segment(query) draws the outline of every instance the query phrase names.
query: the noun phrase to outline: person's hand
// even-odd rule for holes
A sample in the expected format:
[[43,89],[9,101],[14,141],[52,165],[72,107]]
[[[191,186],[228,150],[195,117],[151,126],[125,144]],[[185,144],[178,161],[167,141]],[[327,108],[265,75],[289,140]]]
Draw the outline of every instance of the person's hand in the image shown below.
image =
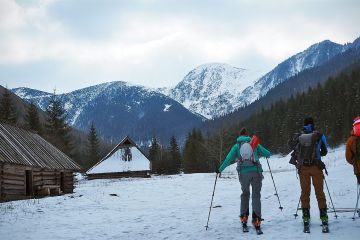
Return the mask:
[[218,168],[214,171],[218,174],[221,173]]

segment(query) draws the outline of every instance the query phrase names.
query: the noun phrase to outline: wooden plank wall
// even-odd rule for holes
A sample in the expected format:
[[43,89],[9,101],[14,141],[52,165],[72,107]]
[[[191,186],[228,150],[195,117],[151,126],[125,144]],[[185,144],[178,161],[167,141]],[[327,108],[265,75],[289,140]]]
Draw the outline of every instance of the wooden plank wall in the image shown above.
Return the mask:
[[[39,186],[46,187],[47,185],[50,186],[56,185],[60,186],[61,182],[61,171],[57,171],[43,170],[38,169],[38,170],[33,172],[33,176],[34,186],[36,188]],[[64,193],[72,193],[74,188],[73,172],[71,171],[64,171]]]
[[3,176],[2,178],[3,174],[3,164],[0,164],[0,201],[4,200],[3,199],[3,187],[2,180]]
[[149,178],[150,176],[148,173],[148,171],[136,171],[132,172],[128,172],[110,173],[106,173],[92,174],[88,174],[88,178],[89,180],[98,179],[104,179],[123,178],[129,178],[133,177],[140,178]]
[[36,190],[38,186],[39,187],[42,187],[48,185],[60,185],[58,178],[59,178],[58,174],[54,171],[48,171],[40,169],[37,169],[33,171],[33,185]]
[[64,172],[64,178],[65,182],[64,187],[64,193],[73,193],[74,187],[74,176],[72,171],[66,171],[68,172]]
[[5,164],[2,166],[1,179],[2,179],[1,184],[2,193],[3,199],[9,200],[18,199],[24,198],[26,193],[24,192],[26,191],[25,186],[25,169],[27,169],[23,166],[15,165]]
[[[37,168],[26,167],[21,165],[8,164],[0,165],[0,200],[11,200],[28,198],[33,196],[26,196],[26,170],[32,170],[33,181],[33,193],[36,197],[36,191],[38,187],[54,186],[60,186],[61,182],[61,171],[57,170],[48,170]],[[74,181],[73,172],[68,170],[64,170],[64,193],[72,193],[74,189]]]

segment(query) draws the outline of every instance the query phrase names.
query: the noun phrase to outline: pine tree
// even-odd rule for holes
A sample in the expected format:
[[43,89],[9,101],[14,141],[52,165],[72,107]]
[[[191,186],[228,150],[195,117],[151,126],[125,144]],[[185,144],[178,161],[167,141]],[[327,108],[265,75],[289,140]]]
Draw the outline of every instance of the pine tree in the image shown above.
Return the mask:
[[221,164],[224,160],[229,149],[226,147],[227,143],[232,144],[233,144],[233,138],[230,138],[230,134],[226,131],[224,126],[220,126],[222,127],[219,127],[217,132],[213,135],[207,137],[206,147],[207,151],[208,166],[208,170],[211,172],[215,171]]
[[183,154],[183,162],[184,172],[186,173],[190,173],[205,172],[209,171],[208,156],[208,149],[204,141],[201,131],[196,129],[193,129],[189,134],[186,140],[184,149]]
[[100,153],[99,141],[94,123],[92,121],[91,126],[88,134],[87,141],[87,150],[86,154],[88,162],[88,167],[90,167],[97,163],[99,161],[100,155],[99,157]]
[[181,154],[175,136],[173,135],[170,140],[170,146],[168,150],[169,154],[169,161],[168,172],[171,173],[178,173],[180,172],[181,164]]
[[33,102],[31,102],[27,110],[28,110],[26,115],[25,118],[25,126],[29,129],[34,131],[41,135],[42,133],[42,127],[40,122],[38,110],[36,106]]
[[157,139],[154,137],[153,137],[149,151],[149,159],[151,163],[152,167],[152,171],[157,173],[159,172],[160,154],[160,147],[158,143],[157,144]]
[[45,125],[46,127],[48,137],[50,141],[56,146],[70,156],[72,148],[70,141],[70,128],[66,122],[66,112],[62,106],[60,101],[55,93],[51,96],[50,103],[46,111],[48,115],[47,121]]
[[191,173],[195,171],[195,167],[196,163],[194,162],[195,150],[193,141],[193,137],[191,133],[189,133],[186,140],[185,145],[183,152],[183,163],[182,161],[183,168],[185,173]]
[[17,122],[17,114],[14,107],[11,96],[10,91],[5,88],[4,91],[4,92],[0,100],[0,121],[10,124],[16,124]]

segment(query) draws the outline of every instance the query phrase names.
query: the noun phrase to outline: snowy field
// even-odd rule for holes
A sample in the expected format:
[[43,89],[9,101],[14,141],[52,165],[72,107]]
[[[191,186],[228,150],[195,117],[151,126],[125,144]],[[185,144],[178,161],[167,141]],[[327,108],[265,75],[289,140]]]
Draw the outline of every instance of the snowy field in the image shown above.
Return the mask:
[[[149,179],[93,180],[89,181],[81,180],[76,185],[75,193],[57,197],[51,197],[38,200],[29,200],[4,203],[0,204],[0,240],[41,239],[193,239],[240,239],[244,237],[251,239],[357,239],[360,234],[360,219],[352,220],[353,213],[338,213],[338,219],[335,219],[333,213],[329,213],[330,234],[321,233],[320,221],[315,196],[311,195],[312,213],[311,234],[303,234],[302,229],[301,213],[297,219],[293,217],[299,198],[300,188],[294,169],[288,162],[289,158],[273,156],[270,161],[281,202],[284,208],[281,212],[276,198],[270,174],[265,171],[262,192],[263,216],[264,220],[262,225],[264,234],[258,237],[252,228],[249,233],[242,233],[239,220],[240,190],[240,185],[235,174],[226,173],[227,178],[219,178],[215,192],[214,203],[209,224],[209,229],[205,232],[205,227],[215,178],[215,174],[199,174],[168,176],[154,176]],[[328,167],[329,174],[327,180],[335,207],[354,207],[356,198],[356,183],[352,168],[344,160],[344,146],[330,152],[324,159]],[[264,170],[268,170],[266,159],[261,159]],[[326,191],[327,202],[330,200]]]

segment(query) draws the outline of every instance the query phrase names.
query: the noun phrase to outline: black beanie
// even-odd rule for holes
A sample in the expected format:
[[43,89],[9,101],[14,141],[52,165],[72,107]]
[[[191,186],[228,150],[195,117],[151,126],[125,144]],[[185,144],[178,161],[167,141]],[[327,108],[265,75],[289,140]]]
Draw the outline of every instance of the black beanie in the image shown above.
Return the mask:
[[240,130],[240,136],[244,135],[248,135],[247,129],[244,127]]
[[304,121],[304,126],[308,125],[309,124],[313,125],[314,127],[314,121],[312,117],[307,117],[309,118],[305,118]]

